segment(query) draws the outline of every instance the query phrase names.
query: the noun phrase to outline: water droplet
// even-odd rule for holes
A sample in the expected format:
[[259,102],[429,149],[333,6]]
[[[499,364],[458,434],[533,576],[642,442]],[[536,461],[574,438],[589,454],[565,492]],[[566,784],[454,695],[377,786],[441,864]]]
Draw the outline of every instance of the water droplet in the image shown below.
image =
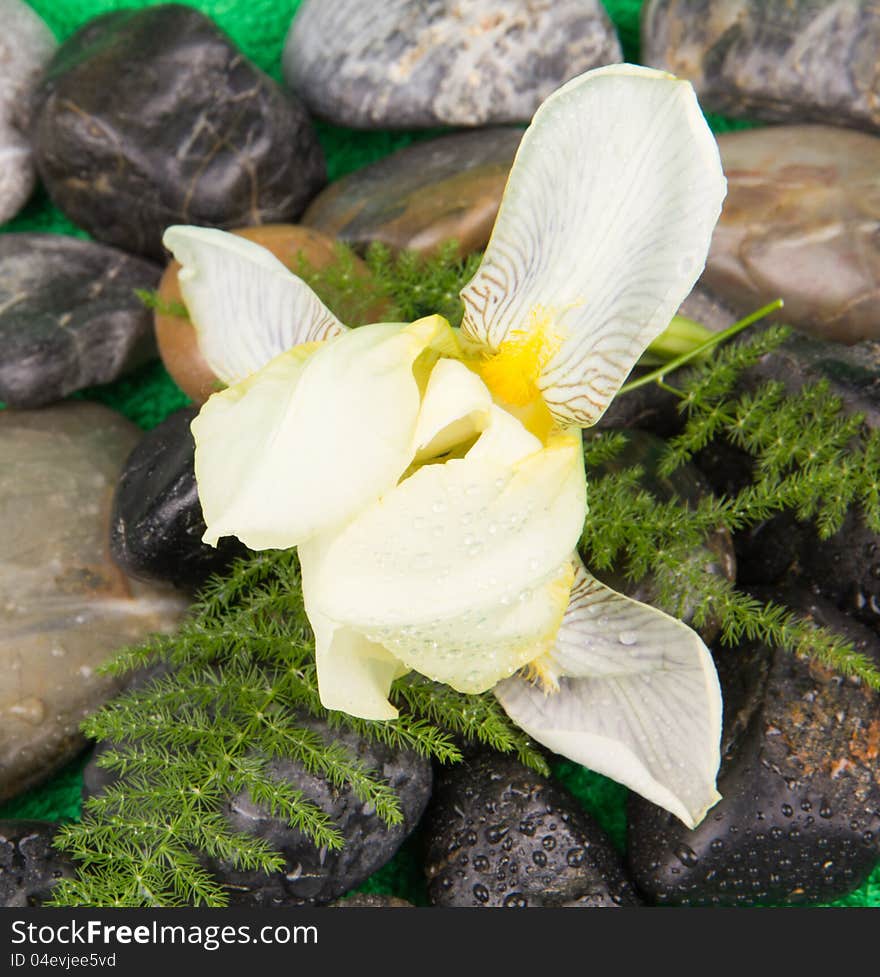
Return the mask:
[[541,844],[544,849],[548,851],[552,851],[556,846],[556,839],[551,835],[546,835],[542,840]]
[[637,644],[638,637],[636,633],[632,631],[621,631],[618,636],[619,643],[626,646],[631,646]]
[[581,847],[576,847],[569,850],[566,856],[567,864],[572,867],[578,867],[584,862],[585,856],[585,850]]
[[504,900],[502,905],[506,908],[528,908],[528,900],[520,893],[510,893]]
[[486,833],[486,838],[490,844],[496,844],[502,840],[507,834],[509,830],[508,826],[504,825],[494,825],[487,828]]
[[489,893],[486,887],[479,883],[473,886],[473,894],[479,903],[485,903],[489,901]]
[[676,856],[683,865],[690,867],[696,866],[699,860],[697,855],[692,848],[685,844],[681,844],[674,852]]
[[476,871],[485,871],[489,869],[490,865],[489,859],[485,856],[481,855],[475,857],[473,860],[473,866]]
[[37,725],[43,721],[46,715],[46,705],[41,699],[34,697],[29,697],[21,700],[8,708],[8,712],[17,718],[33,725]]
[[541,867],[545,867],[547,864],[547,855],[542,851],[534,851],[532,857],[534,862],[537,866]]
[[786,817],[791,817],[793,814],[793,809],[791,805],[786,803],[781,806],[781,810],[782,814]]

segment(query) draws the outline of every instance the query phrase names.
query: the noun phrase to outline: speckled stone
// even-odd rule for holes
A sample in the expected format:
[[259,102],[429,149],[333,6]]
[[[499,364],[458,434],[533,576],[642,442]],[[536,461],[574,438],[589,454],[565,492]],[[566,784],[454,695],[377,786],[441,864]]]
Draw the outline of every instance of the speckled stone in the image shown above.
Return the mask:
[[19,0],[0,0],[0,115],[0,224],[11,220],[26,202],[34,188],[35,174],[27,132],[30,122],[32,89],[57,45],[50,30],[29,5]]
[[718,141],[729,191],[713,236],[702,284],[743,314],[779,297],[785,300],[784,321],[822,338],[851,343],[880,335],[880,137],[817,126],[768,127],[720,135]]
[[287,82],[316,113],[337,124],[359,128],[410,128],[442,125],[469,126],[528,121],[543,100],[567,80],[591,68],[622,60],[620,45],[600,0],[461,0],[453,5],[443,0],[388,0],[381,4],[366,4],[358,0],[304,0],[293,22],[284,48],[283,69]]
[[877,97],[877,64],[880,59],[880,11],[875,4],[853,0],[648,0],[642,11],[642,54],[644,62],[693,81],[703,107],[732,116],[776,122],[817,122],[880,131],[880,102]]
[[[844,680],[785,651],[750,646],[737,650],[725,649],[715,655],[724,699],[723,759],[717,787],[723,798],[693,832],[668,813],[632,794],[629,813],[629,867],[637,886],[652,902],[690,905],[792,903],[834,899],[858,887],[878,863],[880,845],[880,696],[852,680]],[[756,592],[760,598],[775,597],[816,622],[848,637],[859,650],[880,664],[880,644],[873,633],[805,592]]]
[[426,819],[426,871],[430,903],[443,907],[547,907],[610,908],[637,904],[637,900],[617,855],[603,832],[562,786],[535,773],[508,756],[486,752],[471,757],[462,763],[441,769]]
[[34,125],[34,146],[39,172],[55,202],[64,213],[98,239],[136,253],[163,259],[162,233],[170,223],[233,227],[295,219],[325,180],[325,167],[316,136],[303,106],[245,58],[204,14],[183,5],[166,4],[145,9],[116,11],[95,18],[64,42],[51,62],[39,93],[40,105]]
[[402,899],[391,896],[369,893],[371,894],[354,894],[329,904],[329,908],[379,909],[404,908],[415,908],[412,904]]
[[49,898],[53,884],[61,878],[72,878],[75,873],[72,861],[52,847],[52,840],[59,827],[57,822],[29,820],[0,820],[0,908],[19,908],[40,906]]
[[108,555],[110,507],[113,490],[124,460],[138,439],[138,430],[121,416],[101,405],[79,402],[33,411],[0,411],[0,535],[4,541],[0,561],[0,676],[0,801],[36,785],[73,756],[85,744],[78,724],[119,688],[118,681],[95,671],[123,646],[143,640],[149,633],[173,630],[187,604],[162,589],[136,583],[122,573]]
[[515,128],[494,128],[455,134],[409,146],[330,185],[316,197],[303,215],[302,222],[361,248],[376,240],[395,250],[411,250],[429,254],[448,241],[455,238],[463,255],[485,248],[490,237],[510,169],[523,132]]
[[[167,311],[155,313],[155,329],[160,355],[169,373],[181,389],[197,404],[203,404],[209,396],[223,386],[202,356],[194,327],[187,317]],[[295,273],[305,264],[309,269],[317,271],[324,269],[337,261],[336,240],[315,229],[296,225],[279,224],[237,229],[232,232],[263,246]],[[177,305],[185,309],[178,281],[179,263],[171,260],[161,279],[157,293],[168,311]],[[361,313],[361,321],[355,322],[341,309],[333,310],[346,319],[346,325],[359,325],[367,322],[382,321],[388,306],[384,299],[378,299],[357,310]],[[371,275],[364,262],[353,255],[350,272],[355,278],[367,283]]]
[[[380,818],[373,805],[358,800],[349,786],[336,787],[318,774],[308,773],[299,763],[280,758],[271,761],[270,773],[325,811],[341,833],[346,843],[341,850],[318,849],[308,838],[246,794],[235,795],[223,807],[223,816],[233,831],[258,837],[285,858],[285,871],[269,874],[236,870],[231,864],[202,856],[203,866],[228,887],[231,906],[274,908],[330,903],[357,886],[388,861],[419,822],[430,797],[433,777],[430,761],[411,751],[401,751],[331,727],[319,719],[301,718],[302,725],[319,735],[326,742],[339,744],[368,769],[379,772],[397,796],[404,820],[391,827]],[[96,760],[111,744],[101,743],[84,771],[84,797],[94,796],[118,779],[116,774],[98,766]]]
[[114,495],[110,543],[112,556],[121,568],[135,578],[172,583],[183,588],[198,588],[211,574],[222,572],[234,559],[247,553],[246,547],[233,537],[226,537],[215,547],[201,542],[206,526],[199,500],[194,468],[195,443],[189,427],[198,410],[194,408],[184,408],[172,414],[155,428],[145,434],[127,459]]
[[150,313],[136,295],[135,289],[154,289],[161,273],[157,266],[106,246],[64,235],[36,233],[7,233],[0,236],[0,400],[11,406],[32,408],[56,401],[84,387],[111,382],[157,354]]
[[[708,482],[692,464],[683,465],[667,476],[661,475],[659,469],[666,445],[665,441],[648,432],[637,430],[624,431],[627,438],[626,446],[610,460],[590,470],[589,479],[594,483],[603,476],[618,473],[635,466],[642,468],[641,486],[661,503],[677,499],[694,508],[711,490]],[[732,583],[736,580],[736,560],[733,541],[727,529],[720,528],[707,535],[703,544],[687,554],[686,563],[692,568]],[[659,587],[655,576],[650,574],[637,580],[631,580],[622,574],[590,568],[597,577],[613,589],[652,606],[657,605]],[[677,596],[682,602],[675,615],[691,626],[694,612],[694,595],[681,591]],[[718,621],[710,618],[698,629],[705,642],[713,640],[718,630]]]

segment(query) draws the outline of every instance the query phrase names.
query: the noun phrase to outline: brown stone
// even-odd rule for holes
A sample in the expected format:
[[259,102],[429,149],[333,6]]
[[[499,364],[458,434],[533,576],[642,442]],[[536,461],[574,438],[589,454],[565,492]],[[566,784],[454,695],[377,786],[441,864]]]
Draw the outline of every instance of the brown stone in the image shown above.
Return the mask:
[[[155,317],[156,335],[160,354],[166,368],[179,387],[197,404],[202,404],[222,385],[203,358],[198,346],[196,332],[191,322],[182,316],[157,313]],[[232,232],[264,246],[294,272],[304,259],[312,269],[319,270],[333,263],[336,259],[335,240],[311,228],[294,225],[278,224],[239,229]],[[164,304],[183,303],[177,276],[181,265],[173,260],[166,268],[158,288],[159,297]],[[366,265],[355,257],[354,272],[366,279],[369,275]],[[378,302],[372,309],[377,320],[381,318],[385,303]]]
[[153,632],[173,630],[188,603],[164,588],[135,582],[114,565],[109,553],[109,528],[113,491],[125,459],[140,437],[137,427],[102,405],[80,402],[31,411],[0,411],[0,671],[0,802],[39,783],[84,746],[79,723],[119,689],[121,681],[96,671],[124,646],[142,641]]
[[868,134],[820,126],[786,126],[722,134],[718,140],[729,191],[714,236],[701,284],[744,314],[781,296],[786,304],[779,318],[806,332],[848,344],[880,336],[880,139]]
[[330,185],[310,203],[301,222],[361,248],[376,240],[396,250],[408,249],[428,254],[450,239],[457,240],[463,256],[487,246],[522,131],[514,128],[499,128],[451,135],[409,146]]

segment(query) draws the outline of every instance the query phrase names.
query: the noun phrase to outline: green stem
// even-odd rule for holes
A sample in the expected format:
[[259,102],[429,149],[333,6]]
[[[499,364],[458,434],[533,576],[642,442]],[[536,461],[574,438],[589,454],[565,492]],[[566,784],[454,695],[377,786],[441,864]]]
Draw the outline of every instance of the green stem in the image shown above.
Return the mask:
[[663,366],[644,375],[622,386],[618,392],[618,396],[654,382],[662,383],[666,375],[679,368],[718,345],[722,344],[753,324],[783,307],[783,299],[777,299],[738,321],[722,332],[715,334],[705,342],[688,352],[670,361]]

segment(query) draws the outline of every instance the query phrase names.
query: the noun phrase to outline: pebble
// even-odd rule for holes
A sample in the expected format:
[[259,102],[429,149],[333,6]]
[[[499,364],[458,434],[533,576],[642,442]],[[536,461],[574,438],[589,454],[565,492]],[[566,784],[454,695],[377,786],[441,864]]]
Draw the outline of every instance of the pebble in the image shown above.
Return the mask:
[[875,5],[857,0],[807,0],[773,3],[762,0],[648,0],[642,12],[642,55],[645,62],[692,81],[704,108],[730,116],[774,122],[816,122],[880,131],[880,104],[877,99],[876,65],[880,56],[880,13]]
[[4,25],[0,37],[0,225],[13,218],[28,200],[34,188],[35,174],[27,132],[30,124],[32,90],[57,45],[50,30],[29,5],[21,0],[0,0],[0,21]]
[[0,802],[41,783],[85,745],[78,724],[119,689],[121,681],[97,673],[97,668],[124,646],[144,640],[150,633],[173,631],[187,604],[163,589],[131,581],[110,559],[108,545],[111,496],[124,461],[139,437],[137,428],[118,414],[98,404],[78,402],[32,411],[0,411],[0,534],[4,540],[0,566],[0,675]]
[[155,288],[160,272],[159,267],[110,247],[64,235],[43,233],[6,233],[0,236],[0,400],[15,408],[32,408],[51,403],[85,387],[111,382],[157,355],[150,311],[137,296],[134,290]]
[[[836,899],[861,885],[880,859],[880,696],[855,681],[843,679],[788,652],[750,644],[738,650],[724,649],[715,656],[724,695],[724,730],[718,787],[723,798],[692,832],[665,811],[631,794],[629,813],[629,867],[638,888],[653,903],[687,905],[792,904]],[[761,599],[776,598],[812,620],[851,639],[857,648],[880,665],[880,645],[875,634],[804,591],[755,592]]]
[[457,240],[462,256],[486,248],[522,132],[513,128],[493,128],[449,135],[410,146],[332,183],[314,199],[307,209],[301,221],[361,249],[376,240],[394,250],[411,250],[428,255],[450,240]]
[[461,0],[453,5],[443,0],[388,0],[380,5],[367,5],[358,0],[303,0],[284,45],[283,68],[285,79],[315,113],[336,124],[357,128],[413,128],[439,126],[478,126],[511,122],[528,122],[540,103],[567,80],[591,68],[622,61],[621,47],[600,0]]
[[604,833],[560,784],[542,777],[506,755],[485,751],[453,766],[442,768],[426,818],[426,871],[430,903],[442,907],[549,907],[610,908],[635,905],[638,901],[617,855]]
[[779,297],[786,303],[779,317],[794,327],[822,338],[847,343],[880,336],[880,210],[880,137],[821,126],[783,126],[720,134],[718,141],[729,190],[712,241],[701,283],[743,315]]
[[[177,276],[181,265],[173,260],[167,267],[159,283],[158,294],[164,308],[155,313],[155,329],[160,355],[168,372],[184,393],[199,405],[223,386],[200,353],[195,329],[187,318],[172,311],[176,305],[185,310]],[[337,244],[334,238],[308,227],[279,224],[237,229],[233,232],[265,247],[295,273],[301,270],[303,260],[310,270],[322,270],[338,261]],[[355,256],[351,256],[351,294],[344,296],[348,307],[341,307],[334,302],[333,310],[348,326],[383,320],[387,305],[384,299],[364,298],[365,290],[359,286],[368,284],[370,274],[365,263]]]
[[72,878],[75,874],[73,864],[68,858],[52,847],[52,840],[59,826],[56,822],[29,820],[0,820],[0,908],[39,907],[50,897],[53,884],[61,878]]
[[[431,793],[432,774],[430,761],[411,751],[401,751],[331,727],[319,719],[302,719],[302,725],[314,731],[326,741],[341,744],[366,767],[379,772],[396,793],[403,815],[402,823],[388,827],[371,805],[358,800],[348,786],[336,787],[318,774],[310,774],[298,763],[283,759],[272,760],[271,773],[326,811],[346,840],[341,850],[318,849],[310,840],[246,795],[235,795],[223,808],[224,817],[233,831],[257,836],[285,857],[286,870],[272,874],[237,870],[228,863],[203,857],[204,867],[228,887],[231,906],[274,908],[328,903],[351,891],[391,859],[421,818]],[[84,797],[91,797],[116,779],[116,775],[97,766],[96,760],[110,745],[99,744],[84,773]]]
[[212,574],[222,572],[234,559],[247,553],[246,547],[233,537],[224,538],[216,548],[201,542],[206,527],[199,500],[194,469],[195,444],[189,426],[198,411],[194,408],[183,408],[174,413],[140,440],[126,461],[114,495],[110,543],[112,557],[125,572],[140,579],[168,582],[184,588],[197,588]]
[[68,217],[99,240],[161,260],[165,254],[160,240],[166,226],[177,223],[230,227],[294,220],[325,181],[324,160],[305,107],[245,58],[205,14],[180,4],[164,4],[140,10],[118,10],[91,20],[62,44],[49,66],[38,96],[39,106],[33,131],[38,170],[54,202]]

